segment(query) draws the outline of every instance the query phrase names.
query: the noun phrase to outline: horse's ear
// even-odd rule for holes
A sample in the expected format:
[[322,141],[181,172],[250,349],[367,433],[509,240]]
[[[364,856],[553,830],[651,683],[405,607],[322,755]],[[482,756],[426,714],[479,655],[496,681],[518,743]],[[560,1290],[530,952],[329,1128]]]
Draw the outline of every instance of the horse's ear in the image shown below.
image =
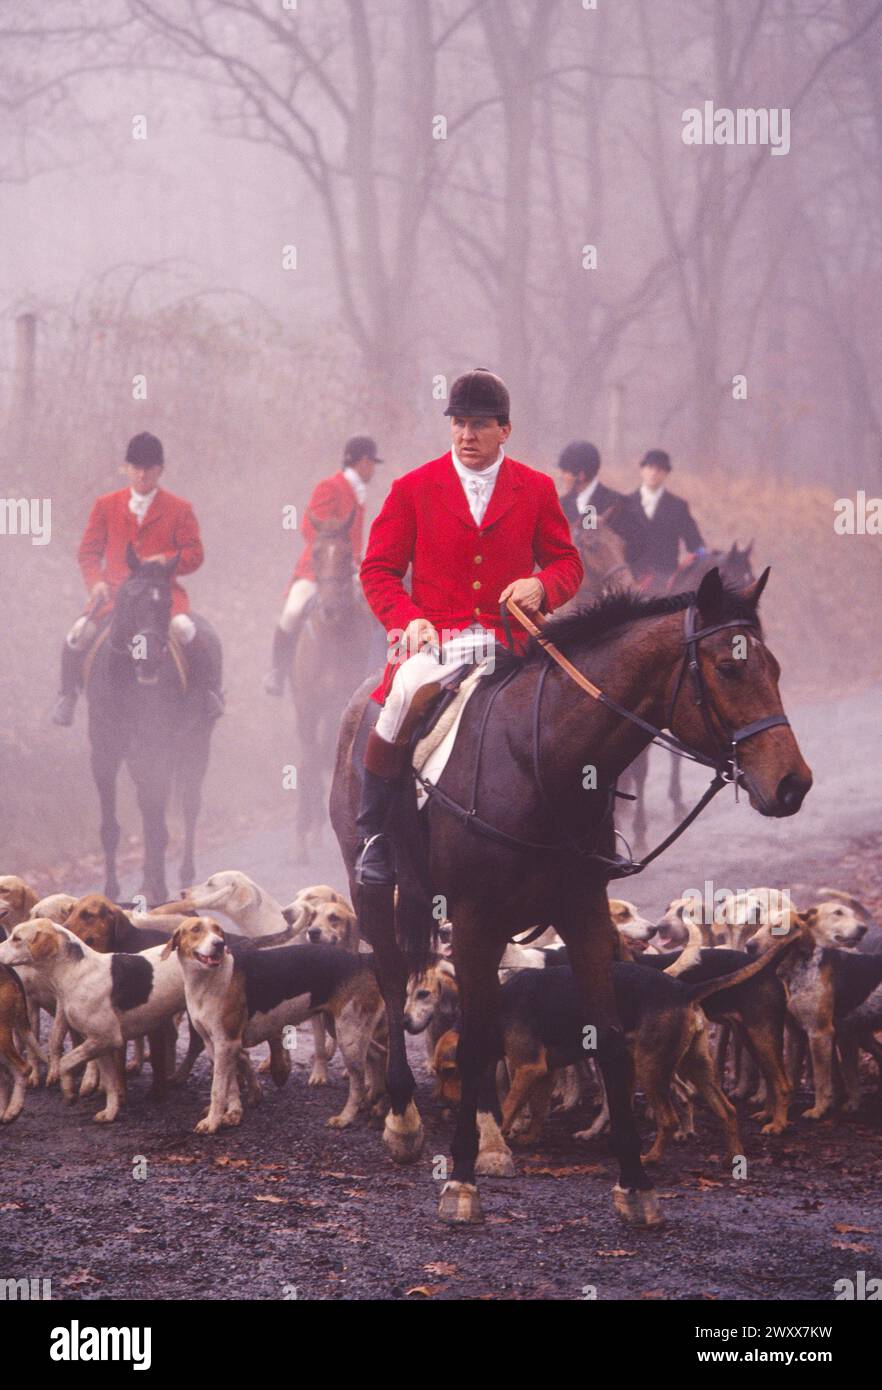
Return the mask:
[[720,610],[724,591],[719,569],[715,566],[703,577],[696,596],[696,604],[703,618],[712,620]]
[[747,559],[751,554],[753,550],[754,543],[754,539],[752,538],[743,553],[743,558]]
[[164,569],[167,575],[171,575],[175,572],[180,562],[181,556],[180,552],[178,552],[173,556],[164,562]]
[[729,552],[726,558],[726,563],[736,560],[739,556],[740,553],[738,547],[737,542],[733,541]]
[[126,560],[130,570],[133,573],[137,572],[141,564],[140,560],[136,553],[132,544],[128,542],[126,548]]
[[749,586],[742,593],[742,597],[756,607],[762,594],[768,580],[770,572],[770,567],[767,567],[759,577]]

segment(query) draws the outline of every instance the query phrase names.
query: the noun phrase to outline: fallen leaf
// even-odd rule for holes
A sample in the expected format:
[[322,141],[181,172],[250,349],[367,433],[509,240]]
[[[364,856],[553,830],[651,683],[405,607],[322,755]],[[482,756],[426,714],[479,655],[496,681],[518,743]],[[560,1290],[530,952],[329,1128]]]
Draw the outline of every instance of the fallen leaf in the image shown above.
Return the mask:
[[833,1229],[840,1234],[854,1233],[865,1234],[875,1234],[871,1228],[866,1228],[846,1223],[835,1223]]
[[80,1269],[61,1281],[63,1287],[78,1287],[91,1284],[99,1284],[103,1281],[92,1273],[89,1269]]
[[457,1271],[457,1266],[453,1264],[441,1261],[429,1263],[423,1266],[425,1272],[431,1274],[438,1276],[445,1277],[454,1275]]
[[254,1199],[254,1201],[275,1204],[286,1204],[288,1199],[269,1194],[259,1194]]
[[606,1250],[598,1249],[595,1253],[597,1256],[607,1258],[629,1258],[635,1256],[638,1252],[631,1250],[618,1249]]
[[406,1296],[417,1295],[428,1298],[432,1297],[442,1289],[444,1285],[423,1285],[421,1286],[415,1286],[406,1290]]
[[873,1248],[868,1245],[860,1243],[852,1243],[834,1240],[832,1243],[832,1248],[836,1249],[849,1251],[857,1253],[871,1253]]

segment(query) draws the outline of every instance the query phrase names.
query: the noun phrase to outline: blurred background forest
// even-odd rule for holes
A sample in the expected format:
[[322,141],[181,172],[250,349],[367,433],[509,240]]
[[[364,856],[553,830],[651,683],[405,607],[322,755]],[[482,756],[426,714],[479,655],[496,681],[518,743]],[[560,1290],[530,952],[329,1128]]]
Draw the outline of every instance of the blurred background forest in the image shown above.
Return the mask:
[[[147,428],[164,439],[167,488],[194,502],[208,557],[186,588],[225,640],[229,713],[220,726],[206,788],[206,828],[294,819],[281,765],[297,761],[292,712],[260,690],[272,628],[296,551],[281,509],[304,505],[314,481],[337,468],[347,434],[373,433],[387,462],[372,485],[368,515],[377,511],[389,480],[445,450],[444,383],[478,363],[502,373],[513,391],[512,455],[549,472],[569,438],[592,438],[602,450],[605,481],[630,491],[644,450],[663,446],[673,457],[672,490],[686,495],[710,545],[755,539],[755,561],[774,565],[765,611],[771,642],[783,663],[785,700],[853,689],[880,676],[880,538],[833,534],[834,499],[882,493],[879,314],[882,291],[882,4],[868,0],[596,0],[364,0],[71,0],[63,6],[0,0],[0,478],[3,497],[52,498],[52,543],[0,535],[3,647],[0,669],[0,870],[44,877],[97,845],[97,817],[82,710],[71,733],[49,725],[60,641],[84,600],[74,552],[93,497],[123,484],[119,470],[129,435]],[[791,148],[684,145],[682,112],[711,100],[716,107],[788,107]],[[138,830],[130,798],[122,801],[127,832]],[[744,375],[747,399],[734,398],[733,377]],[[133,397],[134,377],[146,378],[146,400]]]

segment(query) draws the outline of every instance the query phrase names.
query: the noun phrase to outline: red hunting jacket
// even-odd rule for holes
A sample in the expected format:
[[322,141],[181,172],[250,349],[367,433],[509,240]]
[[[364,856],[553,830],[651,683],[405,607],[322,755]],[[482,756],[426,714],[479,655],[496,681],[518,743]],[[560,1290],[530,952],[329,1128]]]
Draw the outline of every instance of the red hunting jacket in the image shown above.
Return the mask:
[[[416,617],[425,617],[439,630],[462,630],[476,623],[504,638],[499,612],[499,595],[509,582],[535,575],[544,584],[546,612],[556,609],[576,594],[584,572],[551,478],[510,458],[504,458],[481,527],[474,522],[450,452],[394,481],[385,502],[372,527],[360,577],[369,606],[386,629],[403,629]],[[395,670],[389,666],[373,698],[382,703]],[[412,570],[410,594],[402,583],[409,566]],[[515,640],[527,641],[514,624]]]
[[[159,556],[169,559],[179,552],[180,558],[172,585],[172,616],[189,611],[187,593],[177,581],[179,577],[197,570],[203,562],[204,554],[197,521],[191,506],[187,501],[159,488],[140,526],[129,508],[130,491],[129,487],[99,497],[92,508],[78,552],[78,562],[88,590],[102,579],[110,585],[113,597],[130,572],[126,557],[126,548],[129,541],[140,558]],[[112,605],[112,601],[99,611],[104,614]]]
[[316,532],[310,518],[314,517],[318,522],[343,521],[354,512],[350,533],[354,563],[357,568],[361,560],[364,518],[364,506],[358,503],[355,492],[341,470],[316,484],[304,513],[300,529],[305,545],[293,572],[291,583],[300,578],[315,579],[312,563],[312,550]]

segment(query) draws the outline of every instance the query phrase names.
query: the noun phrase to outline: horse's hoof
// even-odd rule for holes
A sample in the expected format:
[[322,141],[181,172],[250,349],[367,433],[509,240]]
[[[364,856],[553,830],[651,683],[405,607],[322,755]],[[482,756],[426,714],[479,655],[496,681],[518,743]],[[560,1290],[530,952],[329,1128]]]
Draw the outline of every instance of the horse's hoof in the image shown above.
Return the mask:
[[401,1116],[390,1110],[385,1119],[383,1139],[391,1157],[396,1163],[405,1164],[415,1162],[422,1152],[424,1141],[424,1130],[416,1107],[411,1100]]
[[651,1228],[657,1228],[665,1223],[654,1189],[625,1189],[617,1184],[613,1190],[613,1200],[617,1212],[629,1224]]
[[501,1178],[514,1178],[517,1174],[515,1164],[511,1153],[505,1150],[489,1150],[478,1154],[475,1167],[476,1175]]
[[485,1220],[477,1187],[472,1184],[449,1180],[442,1189],[438,1210],[438,1218],[449,1224],[480,1224]]

